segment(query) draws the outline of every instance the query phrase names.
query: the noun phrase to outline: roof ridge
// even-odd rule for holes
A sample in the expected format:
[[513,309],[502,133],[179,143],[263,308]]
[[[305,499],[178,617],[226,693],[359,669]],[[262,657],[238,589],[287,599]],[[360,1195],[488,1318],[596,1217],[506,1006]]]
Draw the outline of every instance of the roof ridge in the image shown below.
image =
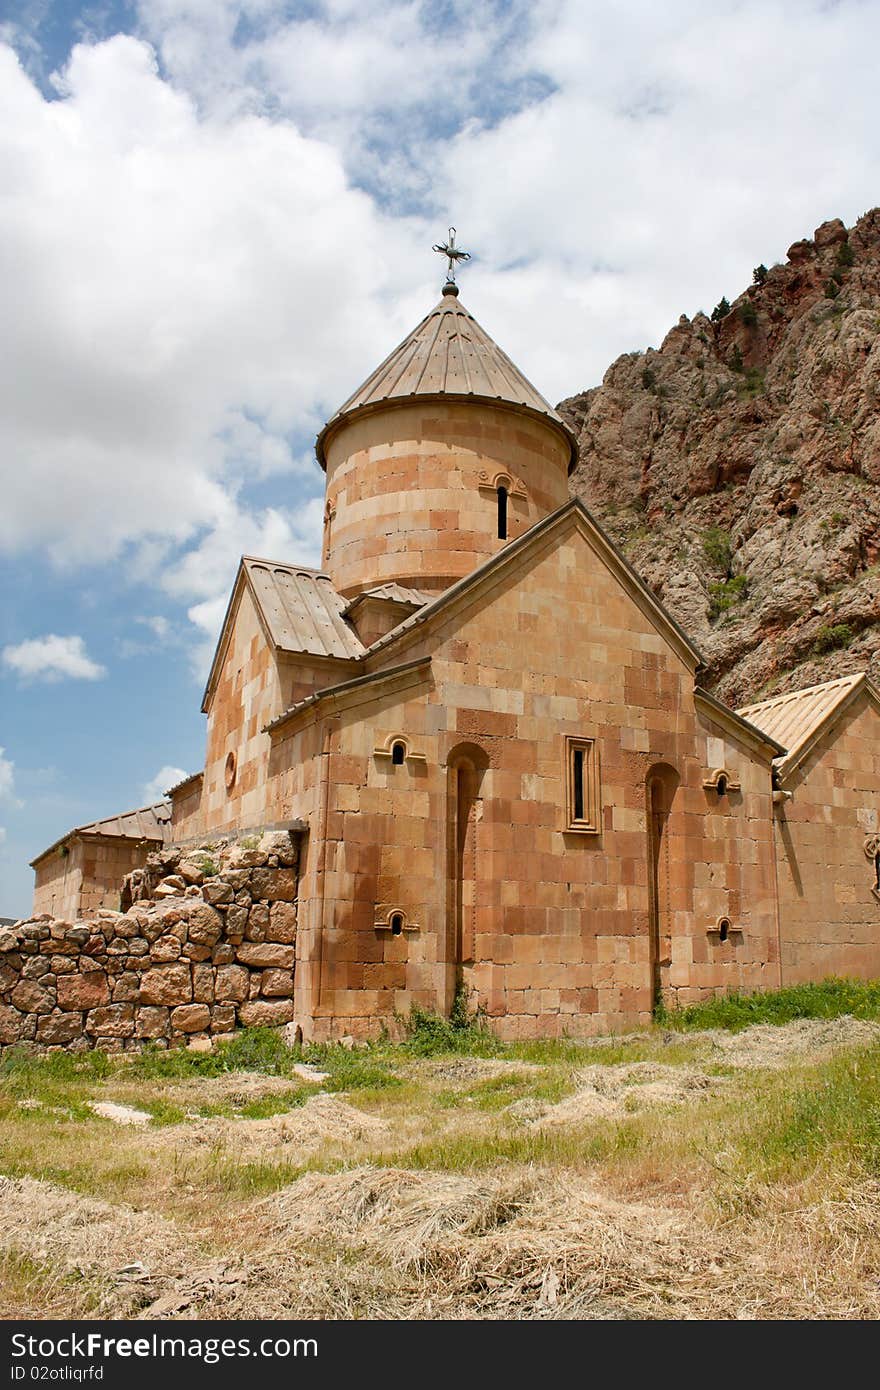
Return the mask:
[[778,705],[814,694],[827,691],[836,686],[854,685],[860,680],[867,677],[867,671],[860,671],[805,687],[799,687],[759,701],[736,707],[740,711],[752,710],[773,705]]
[[325,570],[302,565],[287,561],[274,560],[267,557],[243,554],[240,559],[245,562],[269,566],[275,568],[288,569],[313,576],[317,578],[331,578]]
[[402,405],[417,399],[458,399],[506,405],[549,422],[568,442],[571,468],[579,455],[576,435],[565,420],[463,304],[447,290],[443,298],[387,356],[331,416],[318,435],[315,448],[319,463],[326,468],[325,442],[346,421],[388,405]]

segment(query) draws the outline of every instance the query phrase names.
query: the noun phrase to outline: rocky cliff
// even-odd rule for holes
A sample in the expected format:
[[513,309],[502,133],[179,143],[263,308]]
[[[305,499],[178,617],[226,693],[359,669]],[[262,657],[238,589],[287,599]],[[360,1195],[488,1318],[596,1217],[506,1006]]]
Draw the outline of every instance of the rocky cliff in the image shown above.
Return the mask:
[[730,305],[723,299],[711,316],[682,317],[658,349],[621,356],[608,370],[600,386],[563,401],[559,408],[578,432],[581,456],[572,485],[705,655],[704,683],[732,705],[868,667],[880,679],[880,209],[873,209],[849,231],[835,219],[789,249],[786,264],[756,268],[753,284]]

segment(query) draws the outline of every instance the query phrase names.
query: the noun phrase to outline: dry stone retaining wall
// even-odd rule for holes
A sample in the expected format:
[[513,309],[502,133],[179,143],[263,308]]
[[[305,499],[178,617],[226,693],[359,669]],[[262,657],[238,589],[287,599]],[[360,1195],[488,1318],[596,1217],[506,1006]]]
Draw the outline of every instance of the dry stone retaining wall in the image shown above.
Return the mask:
[[161,1046],[209,1046],[212,1039],[232,1033],[237,1026],[281,1025],[292,1021],[298,874],[298,836],[277,832],[233,843],[226,840],[195,848],[161,850],[126,878],[123,887],[124,912],[101,910],[76,924],[41,915],[0,931],[0,1045],[28,1042],[38,1047],[97,1048],[113,1052],[138,1049],[146,1040]]

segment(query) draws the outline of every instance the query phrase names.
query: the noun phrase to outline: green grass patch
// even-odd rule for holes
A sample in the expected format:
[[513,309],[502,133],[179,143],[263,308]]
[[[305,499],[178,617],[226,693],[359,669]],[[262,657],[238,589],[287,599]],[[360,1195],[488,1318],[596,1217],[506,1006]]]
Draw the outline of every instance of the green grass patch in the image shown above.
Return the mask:
[[800,1181],[819,1170],[844,1183],[860,1177],[880,1177],[880,1044],[863,1050],[848,1052],[803,1072],[795,1079],[788,1077],[772,1081],[754,1100],[752,1124],[737,1137],[734,1153],[738,1169],[757,1176],[765,1182]]
[[659,1009],[656,1020],[663,1028],[684,1031],[718,1028],[737,1031],[754,1024],[763,1023],[779,1025],[801,1018],[829,1019],[847,1015],[862,1019],[880,1019],[880,982],[830,977],[826,981],[791,986],[777,991],[749,994],[734,992],[678,1010]]

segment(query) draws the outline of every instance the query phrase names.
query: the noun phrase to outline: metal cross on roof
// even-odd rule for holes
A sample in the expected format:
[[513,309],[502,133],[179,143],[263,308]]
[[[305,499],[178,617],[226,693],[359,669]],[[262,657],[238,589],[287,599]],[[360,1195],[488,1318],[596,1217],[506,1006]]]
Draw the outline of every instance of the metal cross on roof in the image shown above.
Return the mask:
[[435,244],[432,249],[436,252],[444,255],[448,258],[447,283],[455,283],[455,272],[456,262],[465,261],[471,258],[470,253],[456,247],[455,242],[456,231],[455,227],[449,227],[447,243]]

